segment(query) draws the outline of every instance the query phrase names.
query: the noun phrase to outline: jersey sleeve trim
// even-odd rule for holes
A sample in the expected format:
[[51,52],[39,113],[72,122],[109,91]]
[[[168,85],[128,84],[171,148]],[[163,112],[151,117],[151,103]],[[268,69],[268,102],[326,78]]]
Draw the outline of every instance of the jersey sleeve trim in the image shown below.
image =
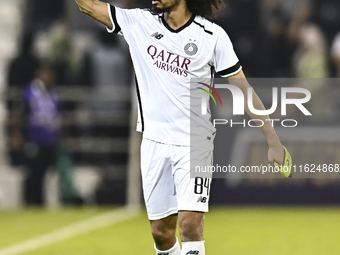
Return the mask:
[[213,35],[213,32],[210,31],[205,29],[205,26],[199,23],[200,22],[193,21],[193,23],[194,23],[201,27],[204,31],[205,32],[211,35]]
[[238,73],[242,68],[242,65],[241,67],[240,62],[238,62],[233,66],[224,70],[218,72],[218,74],[222,77],[228,77]]
[[113,26],[113,28],[111,29],[107,27],[107,31],[110,33],[113,33],[118,34],[121,30],[121,29],[117,21],[116,16],[116,11],[114,6],[109,4],[107,4],[108,6],[108,11],[111,22]]

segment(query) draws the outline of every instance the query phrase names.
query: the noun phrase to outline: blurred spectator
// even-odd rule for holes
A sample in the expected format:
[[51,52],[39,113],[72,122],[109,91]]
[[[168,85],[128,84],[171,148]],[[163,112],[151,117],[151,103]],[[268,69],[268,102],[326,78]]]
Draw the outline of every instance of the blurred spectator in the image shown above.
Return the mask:
[[255,77],[259,75],[259,67],[258,60],[263,57],[259,51],[259,47],[262,42],[262,31],[259,31],[260,24],[259,21],[259,0],[227,0],[226,3],[226,7],[218,13],[220,15],[213,21],[224,28],[232,40],[236,52],[241,62],[249,77]]
[[340,32],[339,32],[334,39],[332,44],[331,51],[331,57],[332,61],[334,64],[336,69],[335,72],[336,77],[340,78]]
[[121,87],[126,88],[127,84],[129,84],[131,79],[131,65],[130,60],[127,49],[122,43],[121,38],[108,33],[106,30],[102,29],[97,32],[98,41],[89,49],[88,53],[90,57],[91,66],[93,81],[92,81],[95,88],[100,90],[102,88],[104,89],[108,87],[112,90],[116,89],[113,87]]
[[311,15],[312,6],[312,2],[309,0],[298,0],[300,1],[292,0],[281,0],[282,2],[282,7],[283,13],[287,22],[287,32],[288,40],[293,42],[298,40],[300,28],[308,21]]
[[44,57],[55,73],[55,83],[59,85],[73,85],[78,84],[79,77],[82,75],[82,66],[81,59],[78,53],[74,48],[74,45],[72,41],[72,36],[67,25],[62,22],[58,22],[52,26],[49,32],[49,50]]
[[25,157],[25,163],[27,170],[25,185],[25,200],[27,204],[41,205],[43,202],[43,182],[46,171],[55,163],[55,154],[60,138],[61,119],[60,110],[60,104],[57,94],[53,91],[52,86],[54,79],[54,75],[51,69],[47,67],[42,67],[37,72],[34,80],[24,89],[21,107],[14,111],[11,125],[10,134],[12,147],[23,150]]
[[[121,123],[128,123],[130,106],[130,88],[132,77],[132,66],[125,42],[120,41],[123,38],[109,34],[106,30],[101,28],[97,33],[98,41],[93,44],[87,51],[87,58],[89,62],[91,81],[93,88],[93,92],[89,100],[79,107],[87,120],[91,120],[92,125],[79,126],[82,136],[98,137],[103,138],[126,137],[128,134],[128,129],[122,127]],[[102,155],[98,161],[105,165],[109,163],[113,163],[114,160],[110,152]],[[111,126],[106,125],[111,122]]]
[[261,23],[264,31],[260,49],[261,61],[258,61],[258,65],[261,67],[260,72],[262,76],[283,77],[289,77],[293,75],[292,64],[292,59],[298,43],[298,35],[300,27],[307,21],[310,15],[310,0],[304,0],[298,1],[292,0],[262,0],[261,5]]
[[302,78],[327,78],[329,74],[327,62],[327,50],[325,38],[321,31],[319,27],[313,24],[307,24],[302,27],[301,28],[299,36],[299,45],[294,57],[295,67],[295,72],[297,77]]
[[[306,24],[301,28],[299,36],[299,45],[294,57],[294,64],[296,76],[301,79],[299,81],[298,87],[303,87],[309,90],[314,97],[307,105],[315,118],[327,118],[331,113],[328,102],[330,96],[327,82],[328,81],[324,79],[329,77],[329,70],[327,60],[327,50],[325,37],[319,27],[314,24]],[[319,79],[307,79],[309,78],[321,78]]]
[[129,106],[129,101],[123,100],[120,99],[130,96],[130,88],[132,73],[132,66],[127,49],[121,42],[117,36],[113,36],[105,30],[101,29],[98,33],[99,40],[89,50],[87,54],[90,62],[92,83],[94,90],[89,106],[90,110],[95,117],[99,119],[106,119],[114,115],[121,114],[125,114],[124,110],[126,110]]
[[290,45],[287,38],[286,34],[287,24],[288,23],[287,16],[283,10],[282,2],[277,0],[263,0],[261,7],[261,17],[262,25],[264,30],[264,34],[262,38],[262,46],[259,50],[262,56],[262,61],[257,64],[261,64],[261,68],[260,72],[262,76],[267,77],[288,76],[290,72],[290,63],[292,54],[290,51]]
[[19,55],[12,60],[9,64],[8,84],[10,87],[17,86],[22,86],[26,85],[33,80],[35,73],[39,66],[39,59],[33,54],[32,47],[34,37],[33,34],[26,33],[23,37],[20,50]]

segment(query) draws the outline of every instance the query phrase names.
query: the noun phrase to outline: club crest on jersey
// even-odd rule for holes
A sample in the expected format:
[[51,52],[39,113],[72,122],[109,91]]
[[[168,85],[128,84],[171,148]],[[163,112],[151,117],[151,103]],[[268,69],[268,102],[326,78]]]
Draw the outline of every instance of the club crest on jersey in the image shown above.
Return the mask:
[[185,53],[190,56],[192,56],[196,54],[198,50],[198,48],[196,44],[191,42],[187,44],[186,44],[184,48]]

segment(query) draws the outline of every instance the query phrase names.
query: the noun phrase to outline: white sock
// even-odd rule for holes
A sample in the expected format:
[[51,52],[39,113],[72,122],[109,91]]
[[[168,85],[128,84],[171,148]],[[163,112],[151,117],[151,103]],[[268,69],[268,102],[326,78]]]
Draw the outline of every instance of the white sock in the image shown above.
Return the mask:
[[205,250],[204,241],[196,241],[192,242],[182,242],[182,250],[180,254],[181,255],[205,255]]
[[156,248],[156,245],[154,245],[155,251],[156,249],[156,254],[159,255],[181,255],[181,248],[178,240],[176,236],[176,242],[174,246],[168,250],[164,251],[161,251]]

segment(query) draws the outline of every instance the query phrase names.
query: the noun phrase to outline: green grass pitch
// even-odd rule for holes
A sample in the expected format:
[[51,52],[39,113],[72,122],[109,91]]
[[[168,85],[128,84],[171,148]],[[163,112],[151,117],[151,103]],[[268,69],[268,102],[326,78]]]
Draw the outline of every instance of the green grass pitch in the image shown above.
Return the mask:
[[[279,255],[284,254],[293,255],[340,254],[340,229],[339,225],[340,219],[340,208],[336,207],[212,207],[205,218],[206,255]],[[154,255],[153,243],[146,214],[143,210],[139,215],[129,220],[112,225],[34,250],[21,254],[40,255],[140,255]],[[80,221],[99,215],[108,211],[113,208],[85,208],[81,209],[64,209],[52,211],[37,209],[30,209],[15,211],[0,211],[0,251],[6,247],[17,244],[25,240],[39,236]]]

